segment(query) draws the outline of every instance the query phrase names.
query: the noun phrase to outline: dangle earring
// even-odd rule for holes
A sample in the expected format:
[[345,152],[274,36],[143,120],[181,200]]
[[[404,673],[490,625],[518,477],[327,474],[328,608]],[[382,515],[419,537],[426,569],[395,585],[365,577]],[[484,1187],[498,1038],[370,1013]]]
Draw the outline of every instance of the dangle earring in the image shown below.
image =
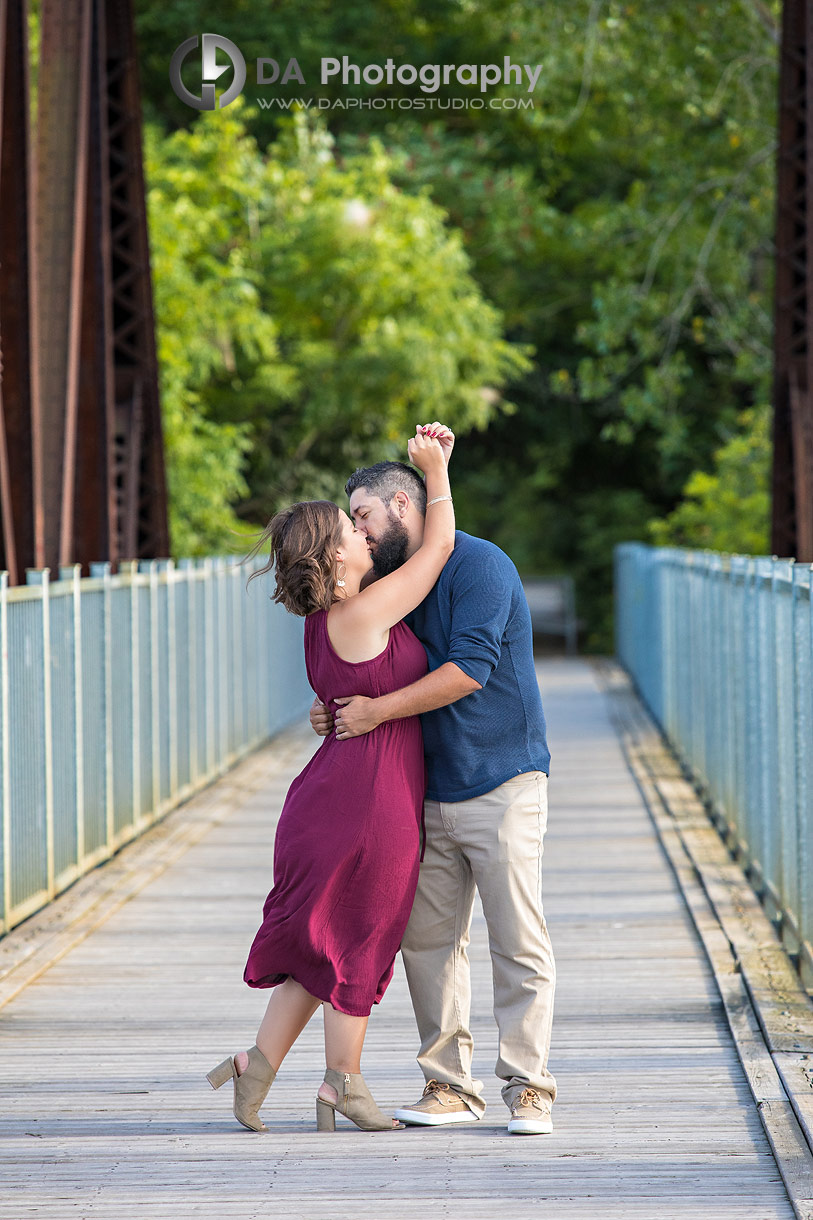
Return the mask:
[[346,583],[344,577],[346,574],[346,566],[344,562],[345,561],[341,561],[339,567],[345,570],[340,577],[337,569],[337,576],[336,583],[338,587],[345,587]]

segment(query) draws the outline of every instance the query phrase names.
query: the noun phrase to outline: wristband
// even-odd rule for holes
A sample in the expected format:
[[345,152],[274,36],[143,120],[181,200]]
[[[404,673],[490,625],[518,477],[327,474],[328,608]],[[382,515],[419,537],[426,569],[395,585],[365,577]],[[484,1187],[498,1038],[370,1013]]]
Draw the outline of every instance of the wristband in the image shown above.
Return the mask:
[[444,501],[449,501],[453,503],[453,497],[450,495],[444,495],[435,498],[427,502],[427,508],[432,505],[439,502]]

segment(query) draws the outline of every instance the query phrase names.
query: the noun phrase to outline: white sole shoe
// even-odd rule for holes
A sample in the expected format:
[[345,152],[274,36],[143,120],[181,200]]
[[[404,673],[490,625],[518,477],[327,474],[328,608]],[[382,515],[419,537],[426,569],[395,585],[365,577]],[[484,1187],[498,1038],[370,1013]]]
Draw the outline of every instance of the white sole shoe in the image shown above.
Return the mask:
[[508,1132],[511,1134],[524,1134],[529,1135],[552,1134],[553,1130],[552,1119],[533,1119],[511,1118],[508,1123]]
[[404,1108],[394,1111],[394,1117],[400,1121],[410,1125],[445,1125],[466,1123],[479,1121],[480,1116],[468,1109],[464,1112],[458,1111],[446,1114],[428,1114],[408,1108]]

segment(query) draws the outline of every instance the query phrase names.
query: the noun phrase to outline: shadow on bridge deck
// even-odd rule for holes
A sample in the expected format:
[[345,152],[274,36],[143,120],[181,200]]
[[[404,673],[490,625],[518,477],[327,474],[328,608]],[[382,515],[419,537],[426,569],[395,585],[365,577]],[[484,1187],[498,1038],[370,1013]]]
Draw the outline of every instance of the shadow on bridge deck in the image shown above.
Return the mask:
[[[123,1220],[137,1211],[153,1220],[195,1217],[354,1218],[391,1214],[401,1220],[549,1215],[557,1220],[790,1218],[794,1214],[732,1041],[713,974],[619,743],[592,668],[582,660],[544,661],[539,667],[553,757],[545,873],[546,911],[557,957],[559,980],[551,1065],[560,1086],[553,1137],[509,1137],[493,1067],[496,1055],[485,926],[477,915],[472,944],[476,1073],[487,1082],[488,1113],[479,1125],[371,1135],[343,1128],[330,1140],[314,1133],[313,1096],[322,1074],[320,1021],[315,1018],[280,1073],[264,1112],[272,1134],[252,1135],[233,1122],[226,1090],[213,1094],[202,1075],[222,1055],[251,1043],[266,999],[241,983],[243,963],[269,885],[274,824],[286,787],[316,745],[308,730],[297,730],[262,750],[1,943],[0,968],[17,954],[28,961],[7,976],[0,1051],[3,1217],[94,1217]],[[414,1024],[400,962],[392,986],[371,1020],[364,1071],[381,1106],[392,1108],[420,1095]],[[49,942],[64,955],[36,978],[47,957]]]

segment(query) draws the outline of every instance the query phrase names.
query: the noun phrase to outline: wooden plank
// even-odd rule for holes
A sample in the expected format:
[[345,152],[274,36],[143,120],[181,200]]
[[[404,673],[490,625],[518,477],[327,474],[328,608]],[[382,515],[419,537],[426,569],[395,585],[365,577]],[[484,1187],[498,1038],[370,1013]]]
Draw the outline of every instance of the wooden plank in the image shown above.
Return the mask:
[[806,1053],[802,1054],[779,1052],[772,1055],[794,1109],[798,1121],[809,1144],[813,1147],[813,1057]]
[[[5,1081],[0,1117],[0,1218],[119,1220],[212,1217],[240,1220],[371,1220],[388,1211],[399,1220],[490,1220],[507,1212],[572,1220],[790,1220],[793,1212],[745,1073],[749,1071],[765,1104],[775,1107],[784,1095],[761,1070],[758,1026],[744,1028],[753,1038],[753,1062],[742,1068],[712,974],[679,886],[663,854],[589,665],[552,661],[540,668],[554,760],[544,871],[546,912],[557,956],[559,979],[551,1063],[560,1087],[553,1137],[510,1138],[493,1066],[497,1051],[486,928],[477,909],[471,945],[475,1070],[485,1082],[487,1116],[469,1127],[366,1134],[344,1124],[330,1140],[314,1133],[313,1096],[323,1071],[321,1021],[315,1017],[286,1062],[264,1110],[269,1136],[245,1133],[232,1118],[226,1089],[213,1094],[202,1075],[219,1057],[251,1042],[266,998],[242,985],[242,966],[269,883],[274,824],[288,783],[314,746],[305,732],[280,766],[249,759],[224,779],[230,793],[217,813],[199,813],[210,825],[149,880],[5,1005],[0,1046],[0,1080]],[[414,1062],[416,1034],[400,962],[392,986],[371,1019],[363,1070],[385,1110],[418,1097],[423,1082]],[[709,915],[706,935],[722,950],[728,941]],[[746,1002],[733,974],[729,1008]],[[68,908],[46,934],[71,926]],[[156,842],[155,866],[166,860]]]
[[800,1103],[785,1091],[793,1073],[781,1078],[771,1051],[784,1046],[790,1036],[798,1039],[794,1049],[805,1049],[807,1036],[813,1032],[812,1006],[755,895],[708,820],[700,821],[702,805],[686,780],[675,775],[675,765],[654,725],[646,723],[643,711],[619,673],[602,666],[602,677],[613,694],[613,705],[617,726],[663,847],[673,867],[713,970],[737,1051],[797,1217],[813,1218],[813,1146],[808,1142],[809,1128],[800,1116]]

